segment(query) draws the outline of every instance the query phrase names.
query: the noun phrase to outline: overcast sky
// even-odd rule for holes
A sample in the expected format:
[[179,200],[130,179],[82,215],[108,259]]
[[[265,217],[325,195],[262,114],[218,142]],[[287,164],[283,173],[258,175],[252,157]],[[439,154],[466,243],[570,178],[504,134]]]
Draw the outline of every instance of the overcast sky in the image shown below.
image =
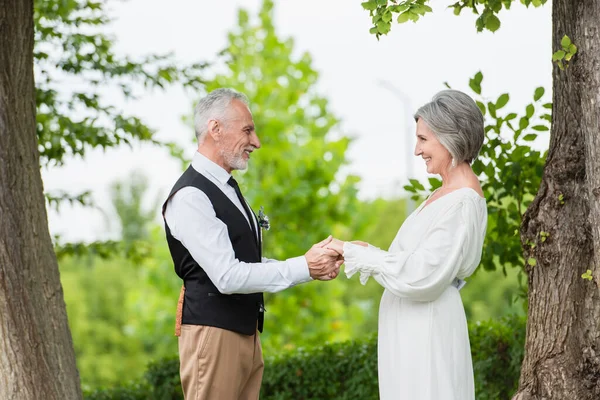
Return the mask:
[[[480,69],[484,74],[483,93],[493,99],[506,91],[512,96],[508,109],[520,113],[531,97],[536,86],[545,86],[550,101],[551,77],[551,3],[539,9],[527,9],[516,1],[512,10],[499,14],[503,25],[497,33],[477,33],[474,24],[476,16],[467,12],[458,18],[446,7],[449,1],[431,1],[434,12],[415,24],[394,25],[390,34],[378,41],[368,33],[370,17],[357,0],[276,0],[275,25],[281,37],[294,37],[296,53],[309,52],[313,58],[313,67],[321,73],[317,89],[329,99],[333,110],[342,120],[342,130],[356,139],[348,154],[351,161],[350,172],[361,175],[360,196],[364,198],[401,194],[408,173],[416,177],[425,177],[423,161],[412,156],[414,122],[404,117],[431,98],[447,82],[454,88],[468,91],[468,78]],[[116,20],[106,33],[116,36],[118,53],[134,56],[155,53],[175,52],[177,59],[187,62],[214,60],[217,52],[226,47],[226,32],[236,25],[237,10],[241,7],[255,14],[261,4],[260,0],[221,1],[175,0],[168,2],[153,0],[132,0],[125,2],[111,2],[110,7]],[[142,170],[152,179],[148,203],[166,194],[181,172],[180,166],[163,151],[145,146],[124,149],[92,152],[83,160],[72,160],[65,167],[42,171],[46,190],[66,189],[75,192],[93,188],[95,202],[110,215],[111,211],[107,188],[114,180],[127,177],[131,170]],[[174,88],[165,93],[149,93],[138,101],[123,105],[126,111],[139,116],[158,132],[158,138],[177,142],[186,148],[190,158],[195,150],[192,129],[181,122],[181,116],[189,114],[198,97]],[[58,214],[50,212],[50,232],[62,234],[66,240],[97,240],[114,236],[117,227],[107,225],[107,219],[101,211],[68,206]]]

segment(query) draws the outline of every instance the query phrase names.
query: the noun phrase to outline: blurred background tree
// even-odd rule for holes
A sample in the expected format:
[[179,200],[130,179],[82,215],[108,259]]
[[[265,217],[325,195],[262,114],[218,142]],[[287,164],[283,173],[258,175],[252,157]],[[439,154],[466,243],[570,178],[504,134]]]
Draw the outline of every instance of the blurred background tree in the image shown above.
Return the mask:
[[[251,167],[238,178],[249,202],[257,209],[263,207],[271,222],[271,230],[263,233],[265,257],[283,259],[304,254],[312,245],[345,226],[348,222],[359,218],[357,195],[357,176],[342,176],[339,169],[348,163],[345,154],[351,140],[340,132],[338,119],[331,111],[326,98],[317,93],[315,86],[318,76],[308,52],[294,57],[294,44],[292,38],[280,38],[273,25],[273,1],[265,0],[256,19],[243,10],[239,10],[237,27],[228,34],[228,47],[221,53],[226,70],[206,82],[205,91],[210,91],[219,87],[231,87],[246,94],[249,98],[262,148],[254,155]],[[266,354],[277,349],[289,349],[302,344],[345,339],[354,335],[363,318],[364,311],[354,303],[344,304],[342,300],[349,287],[341,280],[326,283],[315,282],[299,286],[274,295],[266,294],[266,318],[262,344]]]

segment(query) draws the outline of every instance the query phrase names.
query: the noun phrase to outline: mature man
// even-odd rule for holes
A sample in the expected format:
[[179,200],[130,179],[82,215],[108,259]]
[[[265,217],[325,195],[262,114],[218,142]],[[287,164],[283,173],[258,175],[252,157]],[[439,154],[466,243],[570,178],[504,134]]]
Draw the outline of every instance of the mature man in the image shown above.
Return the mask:
[[200,100],[195,111],[195,130],[199,145],[191,165],[178,180],[163,206],[167,240],[177,273],[184,283],[179,303],[176,333],[179,337],[180,373],[185,399],[252,400],[258,399],[264,366],[258,332],[262,332],[264,315],[263,292],[276,292],[314,279],[329,280],[337,276],[341,262],[337,253],[324,247],[331,239],[315,244],[305,255],[283,261],[262,259],[260,227],[254,214],[244,199],[237,183],[231,175],[232,170],[246,169],[251,153],[260,147],[246,96],[231,89],[216,89]]

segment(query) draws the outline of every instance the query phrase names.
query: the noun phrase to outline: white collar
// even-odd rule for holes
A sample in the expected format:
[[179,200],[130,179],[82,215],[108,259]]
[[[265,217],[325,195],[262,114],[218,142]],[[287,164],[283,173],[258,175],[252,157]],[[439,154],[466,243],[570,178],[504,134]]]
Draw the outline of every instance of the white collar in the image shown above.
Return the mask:
[[205,156],[198,152],[195,152],[192,162],[192,166],[196,171],[200,173],[205,172],[211,175],[218,181],[224,185],[227,183],[231,176],[232,175],[220,166],[209,159]]

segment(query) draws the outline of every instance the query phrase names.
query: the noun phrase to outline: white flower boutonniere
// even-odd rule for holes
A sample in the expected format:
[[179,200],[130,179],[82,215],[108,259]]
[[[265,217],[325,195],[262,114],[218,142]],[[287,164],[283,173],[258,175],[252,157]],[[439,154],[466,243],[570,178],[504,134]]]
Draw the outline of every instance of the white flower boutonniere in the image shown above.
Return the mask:
[[270,228],[270,224],[268,216],[264,214],[264,208],[265,207],[261,206],[258,215],[258,223],[260,228],[268,231]]

